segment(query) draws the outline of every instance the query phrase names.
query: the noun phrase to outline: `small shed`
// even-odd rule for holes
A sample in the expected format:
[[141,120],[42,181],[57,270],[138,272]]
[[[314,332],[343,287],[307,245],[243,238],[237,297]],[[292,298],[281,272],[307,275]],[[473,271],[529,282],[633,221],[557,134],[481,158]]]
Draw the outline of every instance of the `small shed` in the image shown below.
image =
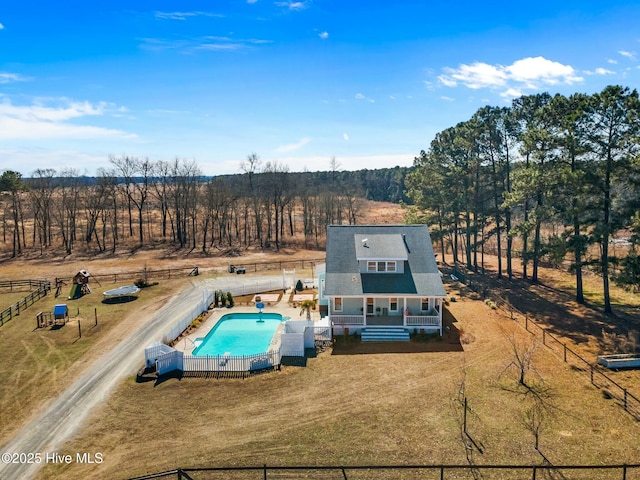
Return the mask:
[[53,315],[55,323],[59,323],[56,321],[61,320],[64,322],[68,321],[69,316],[67,304],[57,304],[54,306]]

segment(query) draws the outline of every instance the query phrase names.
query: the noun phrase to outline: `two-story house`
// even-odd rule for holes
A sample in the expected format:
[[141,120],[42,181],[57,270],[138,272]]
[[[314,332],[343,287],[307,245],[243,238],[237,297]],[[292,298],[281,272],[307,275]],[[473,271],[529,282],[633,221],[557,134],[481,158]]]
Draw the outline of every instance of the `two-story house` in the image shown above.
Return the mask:
[[424,225],[382,225],[378,226],[331,226],[327,227],[326,266],[319,276],[320,304],[326,304],[327,314],[336,334],[361,332],[363,340],[408,340],[411,330],[442,333],[442,305],[446,295],[434,255],[428,228]]

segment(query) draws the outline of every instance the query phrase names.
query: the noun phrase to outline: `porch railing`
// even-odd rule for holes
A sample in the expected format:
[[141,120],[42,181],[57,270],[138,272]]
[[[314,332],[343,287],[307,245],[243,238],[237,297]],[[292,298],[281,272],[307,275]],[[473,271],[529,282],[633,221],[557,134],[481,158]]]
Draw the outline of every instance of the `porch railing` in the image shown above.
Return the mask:
[[440,326],[440,321],[438,316],[424,316],[412,315],[410,316],[406,316],[406,326]]
[[364,315],[331,315],[331,320],[334,325],[364,325]]

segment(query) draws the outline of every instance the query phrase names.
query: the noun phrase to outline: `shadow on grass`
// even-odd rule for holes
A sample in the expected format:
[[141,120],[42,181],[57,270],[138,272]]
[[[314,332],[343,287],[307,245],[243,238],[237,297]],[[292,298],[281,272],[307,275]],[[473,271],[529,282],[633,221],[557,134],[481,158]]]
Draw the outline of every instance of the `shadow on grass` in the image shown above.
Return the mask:
[[102,302],[104,304],[115,304],[126,303],[134,301],[138,299],[138,297],[130,295],[126,295],[124,296],[108,298],[103,299]]
[[464,351],[460,338],[461,334],[455,325],[456,321],[449,311],[444,309],[443,322],[445,330],[444,334],[440,337],[426,336],[417,335],[412,340],[405,342],[401,341],[395,342],[362,342],[358,336],[349,336],[339,335],[335,336],[332,352],[332,355],[388,354],[401,353],[455,352],[460,352]]

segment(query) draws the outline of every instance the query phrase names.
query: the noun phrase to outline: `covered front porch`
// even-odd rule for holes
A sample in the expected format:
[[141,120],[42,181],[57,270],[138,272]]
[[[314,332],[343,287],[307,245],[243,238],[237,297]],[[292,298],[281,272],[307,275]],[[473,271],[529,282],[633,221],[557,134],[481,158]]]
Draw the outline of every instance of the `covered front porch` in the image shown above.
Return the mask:
[[330,299],[329,306],[329,317],[336,334],[342,334],[345,328],[350,332],[358,331],[367,327],[396,327],[410,329],[417,329],[442,333],[442,303],[444,299],[439,297],[335,297]]

